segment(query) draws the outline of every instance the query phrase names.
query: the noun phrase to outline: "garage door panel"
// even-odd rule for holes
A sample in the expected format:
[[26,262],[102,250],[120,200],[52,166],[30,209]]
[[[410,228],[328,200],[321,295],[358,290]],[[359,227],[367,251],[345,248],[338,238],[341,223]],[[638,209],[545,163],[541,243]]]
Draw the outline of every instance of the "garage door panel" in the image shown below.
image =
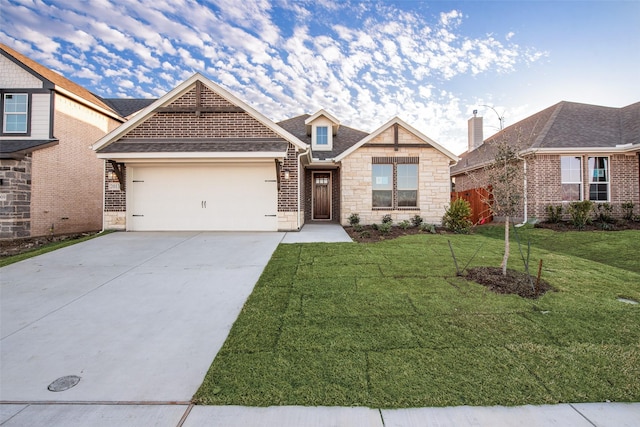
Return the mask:
[[136,166],[130,168],[130,193],[128,203],[128,228],[132,230],[277,230],[277,190],[275,180],[275,165],[263,163],[261,164],[237,164],[174,166]]

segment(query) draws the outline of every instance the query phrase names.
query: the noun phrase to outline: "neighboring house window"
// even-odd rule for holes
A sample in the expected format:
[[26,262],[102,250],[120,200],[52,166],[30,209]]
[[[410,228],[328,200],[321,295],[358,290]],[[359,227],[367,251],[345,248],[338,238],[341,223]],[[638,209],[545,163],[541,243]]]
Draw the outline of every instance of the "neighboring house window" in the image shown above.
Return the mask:
[[384,209],[413,208],[418,207],[418,157],[404,157],[400,158],[388,157],[374,157],[372,167],[372,207]]
[[373,189],[372,200],[372,206],[376,208],[392,207],[392,203],[393,199],[392,195],[393,189],[393,164],[372,164]]
[[328,145],[328,127],[326,126],[317,126],[316,129],[316,144],[319,145]]
[[397,197],[398,201],[397,203],[398,207],[417,207],[418,172],[418,165],[414,164],[397,164]]
[[27,133],[28,129],[28,94],[16,94],[6,93],[3,97],[4,114],[3,115],[3,133]]
[[565,156],[561,156],[561,181],[562,201],[578,201],[582,199],[582,169],[581,165],[582,161],[582,157]]
[[609,201],[609,161],[608,157],[588,157],[589,177],[589,199],[593,201]]

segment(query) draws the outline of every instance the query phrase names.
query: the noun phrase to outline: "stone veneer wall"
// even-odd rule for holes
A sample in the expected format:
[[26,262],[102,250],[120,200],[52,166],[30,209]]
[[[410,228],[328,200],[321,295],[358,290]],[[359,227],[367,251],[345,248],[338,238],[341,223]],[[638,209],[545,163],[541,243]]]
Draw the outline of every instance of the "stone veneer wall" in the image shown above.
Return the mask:
[[30,211],[31,193],[31,172],[32,158],[28,156],[21,160],[16,160],[4,159],[0,160],[0,179],[3,183],[0,187],[0,239],[9,239],[27,237],[31,236],[31,215]]
[[[393,130],[389,129],[371,141],[371,146],[363,146],[342,160],[341,175],[342,188],[340,222],[344,225],[348,225],[348,217],[353,213],[358,213],[362,224],[380,223],[384,214],[391,214],[394,223],[404,220],[408,220],[418,213],[425,222],[439,224],[444,213],[450,203],[450,189],[449,158],[434,148],[401,147],[396,151],[390,147],[375,147],[376,143],[387,144],[393,141]],[[372,157],[419,157],[418,200],[418,208],[393,209],[372,209]],[[403,144],[415,143],[420,144],[425,142],[400,127],[399,142]]]

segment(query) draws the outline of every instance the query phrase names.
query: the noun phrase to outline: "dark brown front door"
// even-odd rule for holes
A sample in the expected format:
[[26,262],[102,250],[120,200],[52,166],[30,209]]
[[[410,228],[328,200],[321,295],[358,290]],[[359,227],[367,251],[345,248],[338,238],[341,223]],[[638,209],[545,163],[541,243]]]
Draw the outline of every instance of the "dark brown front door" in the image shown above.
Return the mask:
[[330,183],[330,173],[315,173],[313,176],[313,220],[330,219],[331,206]]

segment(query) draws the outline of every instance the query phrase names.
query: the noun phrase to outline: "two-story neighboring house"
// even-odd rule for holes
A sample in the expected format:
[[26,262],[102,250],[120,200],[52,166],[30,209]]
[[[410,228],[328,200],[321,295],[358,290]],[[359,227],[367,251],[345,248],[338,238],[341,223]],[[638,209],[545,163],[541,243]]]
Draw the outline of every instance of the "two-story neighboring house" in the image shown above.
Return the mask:
[[125,121],[113,108],[89,91],[5,45],[0,44],[0,167],[0,239],[6,239],[101,230],[103,213],[104,162],[95,157],[91,144]]
[[590,200],[596,203],[611,203],[616,217],[621,217],[623,213],[622,205],[629,202],[634,204],[637,213],[640,201],[640,102],[620,108],[615,108],[563,101],[508,127],[486,140],[482,140],[482,117],[474,117],[469,120],[469,151],[462,154],[459,162],[450,169],[456,192],[465,193],[486,186],[484,167],[495,159],[496,144],[504,140],[520,149],[521,166],[526,172],[522,186],[524,191],[520,217],[525,220],[532,218],[546,219],[546,206],[567,205],[573,201]]

